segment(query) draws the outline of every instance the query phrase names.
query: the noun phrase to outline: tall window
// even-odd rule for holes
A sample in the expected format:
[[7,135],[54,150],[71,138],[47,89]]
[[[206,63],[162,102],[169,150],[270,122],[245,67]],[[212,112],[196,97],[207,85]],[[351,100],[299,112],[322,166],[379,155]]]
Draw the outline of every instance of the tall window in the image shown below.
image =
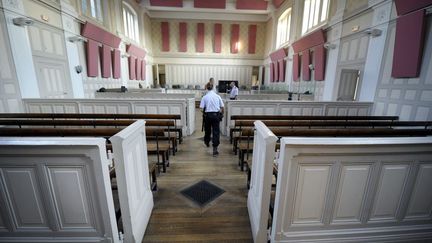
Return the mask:
[[82,14],[93,18],[101,22],[103,21],[102,9],[101,0],[82,0],[81,3]]
[[288,41],[289,41],[290,30],[291,16],[291,8],[288,8],[279,18],[277,28],[277,33],[276,46],[279,47]]
[[318,26],[322,25],[327,20],[329,4],[329,0],[305,0],[304,3],[303,15],[302,34],[303,34]]
[[129,39],[133,40],[138,43],[139,43],[139,35],[138,22],[138,18],[136,13],[133,9],[132,7],[125,3],[123,3],[123,13],[124,29],[124,33]]

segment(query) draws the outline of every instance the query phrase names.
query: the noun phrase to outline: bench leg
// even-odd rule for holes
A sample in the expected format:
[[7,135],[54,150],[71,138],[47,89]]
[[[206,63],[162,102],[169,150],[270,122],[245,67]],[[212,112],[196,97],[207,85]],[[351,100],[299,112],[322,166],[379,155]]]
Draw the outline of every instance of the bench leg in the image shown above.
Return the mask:
[[151,173],[151,187],[152,191],[157,191],[157,176],[156,167]]
[[251,175],[251,167],[250,169],[248,165],[247,167],[247,188],[249,191],[250,187]]
[[167,151],[166,154],[166,166],[169,167],[170,166],[169,157],[169,151]]

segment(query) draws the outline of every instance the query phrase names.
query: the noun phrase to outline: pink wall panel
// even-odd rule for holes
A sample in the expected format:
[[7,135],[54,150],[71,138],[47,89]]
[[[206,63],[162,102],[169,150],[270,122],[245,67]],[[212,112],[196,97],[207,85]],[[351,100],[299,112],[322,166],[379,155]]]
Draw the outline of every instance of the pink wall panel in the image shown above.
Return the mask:
[[311,73],[309,68],[310,60],[310,53],[309,48],[308,50],[304,50],[302,53],[302,61],[301,59],[302,65],[302,80],[306,81],[310,81],[311,79]]
[[197,8],[210,8],[221,9],[225,9],[226,7],[226,1],[224,0],[194,0],[194,7]]
[[180,22],[179,25],[179,52],[187,52],[187,23],[183,22]]
[[314,79],[317,81],[322,81],[325,79],[325,75],[326,55],[326,50],[324,47],[324,45],[320,45],[314,48]]
[[273,62],[273,72],[274,80],[277,82],[279,82],[279,67],[277,62]]
[[196,48],[196,52],[204,52],[204,30],[204,23],[198,23],[197,26]]
[[301,52],[306,49],[309,49],[315,46],[322,44],[324,44],[326,40],[324,32],[321,28],[304,37],[298,40],[292,44],[295,53],[297,53]]
[[121,66],[120,61],[121,63],[120,56],[120,50],[116,49],[112,51],[112,62],[113,78],[115,79],[119,79],[121,76]]
[[221,47],[222,29],[222,24],[214,24],[214,52],[217,53],[221,53]]
[[293,57],[293,81],[299,81],[300,73],[300,58],[299,54],[294,54]]
[[87,48],[86,56],[87,58],[87,73],[88,77],[96,77],[99,75],[98,70],[99,48],[98,43],[90,39],[89,38],[86,46]]
[[103,45],[100,50],[101,52],[101,76],[104,78],[110,78],[111,76],[111,68],[112,64],[111,53],[111,47],[106,45]]
[[432,0],[396,0],[394,1],[395,3],[398,16],[399,15],[403,15],[413,11],[415,11],[428,6],[431,5],[432,5]]
[[279,81],[281,82],[285,82],[285,60],[282,59],[277,62],[278,63],[279,75]]
[[286,1],[284,0],[273,0],[273,6],[274,4],[275,8],[279,8],[282,4],[282,3]]
[[144,58],[146,54],[145,50],[141,49],[141,48],[136,46],[132,44],[128,44],[127,46],[126,44],[126,51],[127,53],[136,57]]
[[237,0],[236,3],[236,7],[237,9],[254,10],[267,10],[267,1],[261,0]]
[[270,57],[272,61],[277,61],[281,59],[284,59],[287,55],[287,50],[284,48],[282,48],[270,54]]
[[150,5],[155,6],[172,7],[183,7],[183,0],[150,0]]
[[424,43],[425,25],[425,10],[420,10],[398,18],[396,24],[396,32],[394,50],[392,72],[392,77],[397,78],[411,78],[418,77],[420,74],[421,63]]
[[81,31],[81,35],[87,38],[115,48],[118,48],[121,40],[120,38],[100,28],[95,25],[88,22],[86,22],[82,27]]
[[136,78],[136,66],[135,68],[136,62],[136,58],[132,56],[131,55],[128,59],[129,63],[129,79],[131,80],[135,80]]
[[162,44],[162,51],[166,52],[170,51],[170,42],[169,37],[170,39],[169,32],[169,23],[167,22],[161,22],[161,26]]
[[137,58],[136,61],[136,80],[141,80],[142,63],[142,60],[139,58]]
[[249,25],[248,34],[248,53],[251,54],[255,54],[256,50],[256,41],[257,25]]
[[142,60],[141,65],[142,65],[141,70],[141,80],[146,80],[146,61],[144,60]]
[[239,24],[232,24],[231,27],[231,53],[234,53],[232,54],[238,53],[238,47],[237,43],[239,42]]
[[270,82],[274,82],[275,81],[274,78],[274,65],[271,61],[270,66]]

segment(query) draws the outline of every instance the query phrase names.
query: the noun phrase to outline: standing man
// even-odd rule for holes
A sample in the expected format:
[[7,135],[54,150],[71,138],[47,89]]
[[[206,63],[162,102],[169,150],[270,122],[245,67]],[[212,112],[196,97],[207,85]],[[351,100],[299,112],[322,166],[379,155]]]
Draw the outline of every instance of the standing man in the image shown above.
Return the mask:
[[217,93],[213,90],[213,86],[210,82],[207,86],[207,93],[201,100],[200,107],[205,114],[205,131],[204,142],[207,147],[211,146],[210,145],[210,137],[212,137],[213,156],[217,156],[219,153],[217,149],[220,143],[220,121],[222,120],[224,109],[224,105],[222,100],[220,96],[216,94]]
[[238,95],[238,89],[235,84],[235,82],[231,82],[230,85],[231,88],[229,97],[231,101],[232,100],[236,100]]

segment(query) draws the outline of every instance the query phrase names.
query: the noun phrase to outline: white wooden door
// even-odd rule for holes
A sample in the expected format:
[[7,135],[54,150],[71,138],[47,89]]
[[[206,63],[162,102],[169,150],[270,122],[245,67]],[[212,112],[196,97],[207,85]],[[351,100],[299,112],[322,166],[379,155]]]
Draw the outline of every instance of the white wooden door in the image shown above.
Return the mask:
[[153,196],[150,185],[149,171],[145,130],[145,122],[141,119],[110,138],[113,146],[114,157],[119,196],[123,222],[124,228],[124,240],[126,243],[141,242],[142,240],[153,209]]
[[255,126],[256,130],[254,138],[254,142],[250,188],[247,201],[250,221],[254,242],[258,243],[267,242],[267,227],[270,202],[272,178],[272,171],[275,155],[275,148],[277,137],[260,121],[256,121]]
[[71,81],[68,66],[64,36],[61,31],[43,24],[38,24],[38,23],[28,28],[34,63],[36,71],[41,98],[72,98],[73,96]]
[[72,89],[66,73],[67,68],[66,63],[53,61],[36,57],[34,59],[36,71],[37,72],[39,87],[41,98],[72,98]]

